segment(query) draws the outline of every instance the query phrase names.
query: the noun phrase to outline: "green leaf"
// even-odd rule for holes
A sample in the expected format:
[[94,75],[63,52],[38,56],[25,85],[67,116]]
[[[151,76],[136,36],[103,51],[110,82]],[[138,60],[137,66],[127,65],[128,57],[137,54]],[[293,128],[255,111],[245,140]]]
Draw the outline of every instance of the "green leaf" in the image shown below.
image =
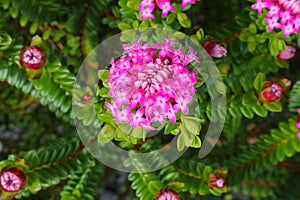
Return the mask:
[[203,180],[207,180],[208,182],[210,174],[214,171],[213,170],[211,166],[205,166],[203,172]]
[[32,35],[36,33],[37,30],[39,25],[37,21],[36,21],[32,22],[32,24],[30,26],[29,31],[31,35],[32,33]]
[[185,139],[182,133],[178,136],[177,141],[177,148],[179,152],[183,150],[185,147]]
[[2,0],[1,3],[2,3],[2,7],[5,9],[8,9],[9,8],[10,0]]
[[251,23],[248,28],[249,28],[249,32],[254,35],[255,34],[257,33],[257,28],[255,24],[253,23]]
[[36,193],[40,190],[41,190],[41,186],[39,178],[33,173],[28,173],[26,174],[27,180],[27,187],[31,193],[35,194]]
[[252,109],[247,106],[242,106],[240,109],[243,115],[249,119],[252,119],[254,117],[254,113]]
[[184,13],[177,13],[177,18],[180,25],[185,28],[190,28],[191,26],[191,22],[187,15]]
[[0,33],[0,45],[5,46],[7,46],[11,44],[12,40],[11,36],[9,34],[5,33]]
[[195,148],[200,148],[202,143],[201,142],[200,138],[197,136],[195,136],[193,141],[191,145],[189,146]]
[[174,181],[169,183],[166,185],[166,189],[167,188],[171,190],[178,191],[176,192],[181,192],[185,185],[183,182],[180,182]]
[[242,104],[246,106],[250,106],[256,104],[257,100],[258,101],[254,93],[252,92],[247,92],[249,93],[245,93],[243,96],[242,100]]
[[153,180],[155,181],[150,181],[148,184],[148,190],[153,194],[157,194],[157,192],[163,188],[163,183],[159,180]]
[[132,22],[132,26],[135,30],[136,29],[139,27],[139,22],[136,20]]
[[199,190],[199,194],[205,196],[203,195],[208,195],[209,193],[209,189],[207,185],[207,183],[206,185],[204,181],[201,181],[200,184]]
[[180,124],[179,122],[176,123],[168,122],[166,126],[165,125],[164,134],[167,134],[174,130],[178,128]]
[[108,80],[109,74],[109,70],[104,70],[106,69],[102,70],[99,70],[98,75],[99,79],[103,82],[106,82],[107,78]]
[[115,137],[115,128],[109,124],[105,124],[105,125],[100,131],[98,135],[98,142],[102,143],[106,143],[114,139]]
[[128,30],[132,29],[130,25],[126,23],[119,23],[118,26],[118,28],[122,31]]
[[282,110],[282,103],[280,102],[264,102],[264,104],[263,104],[266,109],[272,112],[281,112]]
[[28,21],[28,16],[26,15],[22,15],[20,19],[20,23],[21,27],[25,27],[27,25]]
[[255,105],[250,108],[259,116],[262,117],[266,117],[268,114],[268,110],[264,107],[260,105],[257,103]]
[[168,15],[166,19],[166,24],[170,24],[173,23],[176,18],[176,14],[175,13],[172,13],[168,14]]
[[265,74],[260,72],[257,76],[254,81],[254,87],[256,91],[260,91],[263,83],[266,81],[266,77]]
[[200,41],[203,39],[204,39],[204,31],[202,28],[198,30],[195,35],[196,35],[197,40]]
[[250,52],[254,52],[254,51],[256,48],[256,42],[248,42],[247,47],[249,51]]

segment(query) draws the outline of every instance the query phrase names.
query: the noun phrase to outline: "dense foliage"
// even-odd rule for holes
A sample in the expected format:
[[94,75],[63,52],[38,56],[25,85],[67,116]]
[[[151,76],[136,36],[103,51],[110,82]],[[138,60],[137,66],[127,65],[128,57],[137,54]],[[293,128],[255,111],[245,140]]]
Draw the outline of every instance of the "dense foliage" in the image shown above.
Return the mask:
[[[96,199],[101,197],[109,187],[115,187],[119,199],[163,200],[168,198],[177,199],[240,199],[244,196],[253,199],[299,199],[300,141],[300,33],[300,2],[296,0],[287,1],[281,0],[270,1],[266,0],[200,0],[113,0],[0,0],[0,199]],[[224,83],[214,82],[216,90],[226,95],[225,123],[221,136],[212,151],[205,158],[199,158],[199,151],[210,122],[216,117],[211,111],[210,92],[203,77],[187,63],[197,60],[192,50],[171,54],[153,49],[151,58],[141,57],[132,62],[140,52],[132,56],[129,51],[123,54],[125,61],[121,59],[111,63],[111,70],[122,71],[126,63],[136,62],[130,74],[143,74],[160,83],[164,82],[158,76],[170,76],[174,73],[175,80],[170,88],[188,99],[181,99],[171,92],[162,103],[166,112],[162,114],[156,107],[146,113],[147,101],[139,99],[137,103],[130,103],[135,112],[126,110],[128,118],[121,118],[120,109],[115,110],[114,106],[124,106],[119,98],[120,86],[125,91],[124,81],[120,83],[108,69],[99,71],[99,83],[93,88],[87,88],[85,93],[74,93],[73,88],[79,68],[86,57],[100,42],[122,31],[121,40],[135,44],[138,37],[125,31],[147,27],[176,30],[186,34],[195,44],[203,46],[216,64]],[[189,148],[177,161],[159,170],[143,173],[130,172],[126,175],[128,180],[112,185],[113,181],[120,173],[104,165],[95,158],[82,143],[75,128],[74,119],[81,119],[84,125],[102,126],[101,130],[96,136],[98,144],[113,141],[132,155],[157,149],[176,136],[178,150]],[[84,105],[93,104],[97,113],[97,121],[87,113],[80,115],[72,109],[72,98]],[[145,139],[144,127],[149,129],[152,122],[163,124],[159,135]],[[187,116],[186,103],[199,102],[199,117]],[[131,165],[141,169],[146,167],[136,159],[129,159],[125,165]],[[165,90],[146,88],[140,84],[134,90],[141,88],[146,91],[159,90],[160,99],[166,97]],[[125,122],[134,128],[127,136],[118,122]],[[159,67],[161,60],[168,68],[160,74],[153,74],[152,70],[165,70]],[[135,69],[139,63],[147,62],[146,68]],[[163,45],[176,52],[168,42]],[[96,93],[96,101],[92,100],[94,89]],[[153,160],[159,161],[160,157],[155,154]],[[133,134],[142,135],[139,140]],[[152,57],[161,59],[152,61]]]

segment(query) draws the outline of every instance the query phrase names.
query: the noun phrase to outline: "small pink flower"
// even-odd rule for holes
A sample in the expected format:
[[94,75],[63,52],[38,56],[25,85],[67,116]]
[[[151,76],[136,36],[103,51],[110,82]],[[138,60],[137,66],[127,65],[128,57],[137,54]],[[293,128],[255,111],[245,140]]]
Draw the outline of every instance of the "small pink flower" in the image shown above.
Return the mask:
[[157,196],[155,200],[181,200],[181,199],[178,194],[178,193],[172,190],[161,190],[163,191],[158,191]]
[[264,2],[261,1],[263,0],[257,0],[256,3],[251,6],[251,7],[253,10],[257,10],[259,14],[262,14],[262,9],[265,8],[266,8],[266,6]]
[[26,177],[24,173],[21,169],[14,167],[6,167],[2,169],[0,173],[0,185],[3,190],[7,192],[15,192],[19,191],[25,187],[26,181]]
[[300,108],[297,108],[296,111],[299,115],[300,113]]
[[162,1],[158,1],[158,6],[162,11],[162,17],[165,17],[163,18],[167,17],[168,13],[169,12],[174,11],[176,7],[170,4],[170,0],[162,0],[164,1],[160,0]]
[[221,188],[225,187],[226,183],[226,181],[221,175],[217,174],[210,174],[209,178],[211,186],[214,187]]
[[227,55],[227,50],[223,47],[214,42],[207,42],[204,44],[204,48],[210,56],[219,58],[224,57]]
[[296,52],[296,48],[292,46],[286,45],[286,49],[284,51],[280,51],[278,57],[281,60],[289,60],[293,58]]
[[24,69],[37,70],[41,69],[43,66],[46,59],[46,58],[43,51],[38,47],[36,46],[29,46],[31,47],[24,46],[21,51],[20,54],[20,64]]

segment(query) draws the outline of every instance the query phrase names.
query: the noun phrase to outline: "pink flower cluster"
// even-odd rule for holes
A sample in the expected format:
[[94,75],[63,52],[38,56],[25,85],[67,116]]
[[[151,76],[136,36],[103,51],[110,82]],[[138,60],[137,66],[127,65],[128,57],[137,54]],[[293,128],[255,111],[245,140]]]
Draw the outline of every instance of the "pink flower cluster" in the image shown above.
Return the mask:
[[[156,8],[156,4],[161,11],[162,9],[162,17],[167,17],[168,13],[173,11],[177,8],[173,5],[172,6],[170,0],[142,0],[140,4],[139,3],[139,8],[142,14],[141,17],[143,20],[148,18],[153,19],[155,19],[155,17],[152,13],[155,8]],[[182,5],[181,3],[182,8],[186,7],[189,4],[195,4],[196,2],[201,0],[182,0]]]
[[290,35],[291,34],[295,34],[299,31],[300,25],[300,4],[299,0],[256,0],[256,3],[252,5],[252,10],[257,10],[259,14],[262,14],[262,10],[265,8],[268,9],[267,15],[265,19],[265,20],[268,24],[268,31],[272,31],[274,28],[278,28],[283,30],[284,32],[284,37],[286,37]]
[[[300,116],[298,116],[296,126],[299,130],[299,131],[296,136],[300,138]],[[299,115],[300,115],[300,108],[297,108],[296,110]]]
[[181,49],[175,48],[174,45],[178,45],[179,41],[167,40],[163,43],[157,43],[152,45],[148,42],[140,46],[140,40],[136,40],[132,45],[130,44],[123,45],[124,50],[121,57],[117,61],[112,60],[109,76],[107,80],[107,84],[110,89],[109,93],[113,98],[111,103],[105,101],[105,105],[109,108],[117,123],[124,122],[131,125],[134,129],[137,126],[143,127],[148,130],[156,130],[150,124],[157,122],[165,125],[167,117],[172,123],[176,123],[176,118],[175,113],[181,110],[183,114],[188,114],[188,105],[192,100],[195,93],[194,84],[197,82],[196,69],[192,72],[187,69],[187,65],[194,61],[199,62],[191,46],[188,53]]

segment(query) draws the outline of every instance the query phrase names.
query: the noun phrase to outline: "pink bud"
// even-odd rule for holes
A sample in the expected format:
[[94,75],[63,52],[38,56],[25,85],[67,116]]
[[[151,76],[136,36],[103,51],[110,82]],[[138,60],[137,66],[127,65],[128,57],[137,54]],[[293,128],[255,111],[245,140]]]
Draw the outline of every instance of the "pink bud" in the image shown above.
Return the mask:
[[297,108],[296,111],[299,115],[300,113],[300,108]]
[[217,174],[210,174],[209,178],[211,186],[213,187],[222,188],[226,185],[226,181],[221,175]]
[[15,167],[6,167],[2,169],[0,173],[0,185],[3,190],[7,192],[17,192],[24,188],[26,183],[26,177],[23,171],[23,170],[20,169]]
[[181,200],[181,199],[178,194],[178,193],[172,190],[163,190],[161,191],[162,190],[158,191],[157,196],[155,200]]
[[29,46],[24,46],[21,51],[20,54],[20,62],[21,66],[25,69],[36,70],[41,70],[46,60],[46,58],[44,52],[37,46],[33,46],[27,47]]
[[226,56],[227,55],[227,51],[223,46],[216,44],[218,43],[212,42],[207,42],[204,44],[204,48],[210,56],[219,58],[222,57]]
[[283,87],[279,84],[275,82],[267,81],[263,84],[262,89],[260,94],[261,94],[262,99],[268,102],[273,102],[278,101],[282,98],[283,94]]
[[284,51],[280,51],[278,57],[280,60],[289,60],[293,58],[295,54],[296,50],[296,48],[295,47],[286,45],[286,49]]
[[81,100],[85,102],[86,102],[90,101],[92,97],[90,95],[86,94],[82,96]]

